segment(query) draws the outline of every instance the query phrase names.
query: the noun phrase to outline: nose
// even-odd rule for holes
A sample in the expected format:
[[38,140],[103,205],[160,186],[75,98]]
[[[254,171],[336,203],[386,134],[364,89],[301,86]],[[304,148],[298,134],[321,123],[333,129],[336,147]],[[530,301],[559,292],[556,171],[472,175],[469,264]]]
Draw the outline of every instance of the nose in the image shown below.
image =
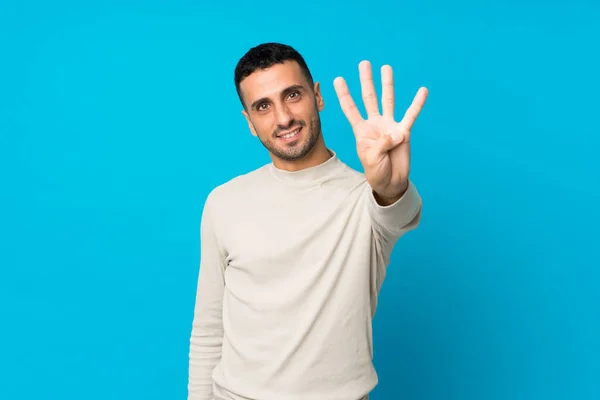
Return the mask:
[[285,128],[290,127],[289,126],[293,119],[293,116],[287,106],[283,105],[281,106],[276,108],[276,118],[277,124],[281,127],[285,129]]

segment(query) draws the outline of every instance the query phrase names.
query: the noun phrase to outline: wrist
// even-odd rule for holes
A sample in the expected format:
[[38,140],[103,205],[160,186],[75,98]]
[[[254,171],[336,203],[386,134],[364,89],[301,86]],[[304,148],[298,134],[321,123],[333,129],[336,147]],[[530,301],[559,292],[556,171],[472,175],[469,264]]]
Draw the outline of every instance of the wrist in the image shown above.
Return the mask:
[[375,199],[380,206],[388,206],[393,204],[399,200],[406,192],[409,186],[408,180],[403,184],[402,184],[400,188],[397,188],[392,192],[373,190],[373,194]]

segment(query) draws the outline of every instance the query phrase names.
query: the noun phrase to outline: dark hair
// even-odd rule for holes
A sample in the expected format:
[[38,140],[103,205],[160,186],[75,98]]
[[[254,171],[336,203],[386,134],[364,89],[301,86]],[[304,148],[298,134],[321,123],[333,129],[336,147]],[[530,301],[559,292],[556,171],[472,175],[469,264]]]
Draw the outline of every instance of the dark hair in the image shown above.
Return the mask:
[[309,69],[304,59],[299,52],[290,46],[285,44],[269,42],[261,44],[250,49],[238,62],[235,69],[234,78],[237,93],[240,100],[245,108],[240,89],[240,82],[258,69],[265,69],[277,64],[281,64],[287,61],[294,61],[298,63],[301,69],[312,88],[313,83],[313,79]]

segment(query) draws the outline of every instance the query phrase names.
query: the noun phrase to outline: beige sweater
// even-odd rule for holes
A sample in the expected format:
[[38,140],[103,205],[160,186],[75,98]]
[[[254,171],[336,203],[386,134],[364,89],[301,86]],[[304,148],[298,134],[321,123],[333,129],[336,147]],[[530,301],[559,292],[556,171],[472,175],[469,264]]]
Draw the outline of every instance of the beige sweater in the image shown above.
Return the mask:
[[190,342],[188,400],[232,399],[242,400],[357,400],[367,395],[377,385],[377,376],[372,363],[372,320],[377,304],[377,298],[394,245],[401,235],[417,226],[421,216],[421,199],[412,182],[404,196],[392,206],[378,206],[363,174],[348,167],[334,153],[333,157],[318,166],[296,172],[282,171],[269,164],[215,188],[206,200],[201,223],[201,252],[196,304]]

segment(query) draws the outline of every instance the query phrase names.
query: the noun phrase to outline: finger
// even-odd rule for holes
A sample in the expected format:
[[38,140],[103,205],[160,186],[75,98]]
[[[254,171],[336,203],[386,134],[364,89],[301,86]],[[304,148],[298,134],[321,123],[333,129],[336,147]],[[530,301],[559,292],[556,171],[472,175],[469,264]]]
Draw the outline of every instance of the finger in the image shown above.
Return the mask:
[[379,111],[378,102],[375,90],[372,74],[372,68],[370,62],[365,60],[359,63],[359,71],[362,95],[363,100],[367,113],[369,117],[379,115]]
[[343,112],[348,120],[351,126],[354,127],[360,123],[363,120],[361,114],[351,96],[347,85],[345,81],[342,77],[337,77],[334,81],[334,87]]
[[393,74],[392,67],[388,65],[384,65],[381,69],[382,83],[382,109],[383,115],[393,118],[394,116],[394,87]]
[[395,146],[397,146],[403,143],[408,143],[410,140],[410,130],[406,129],[400,122],[400,124],[396,124],[391,131],[390,134],[391,137]]
[[386,154],[392,149],[397,146],[393,139],[390,135],[381,135],[381,136],[378,140],[378,141],[377,145],[379,154]]
[[[369,153],[366,157],[366,161],[369,166],[373,166],[380,165],[384,158],[388,157],[390,152],[395,146],[390,136],[386,135],[382,135],[372,146],[369,150]],[[388,173],[392,173],[391,169]]]
[[426,87],[421,87],[418,91],[413,100],[410,106],[407,110],[400,124],[406,129],[410,131],[421,111],[424,105],[428,95],[428,91]]

